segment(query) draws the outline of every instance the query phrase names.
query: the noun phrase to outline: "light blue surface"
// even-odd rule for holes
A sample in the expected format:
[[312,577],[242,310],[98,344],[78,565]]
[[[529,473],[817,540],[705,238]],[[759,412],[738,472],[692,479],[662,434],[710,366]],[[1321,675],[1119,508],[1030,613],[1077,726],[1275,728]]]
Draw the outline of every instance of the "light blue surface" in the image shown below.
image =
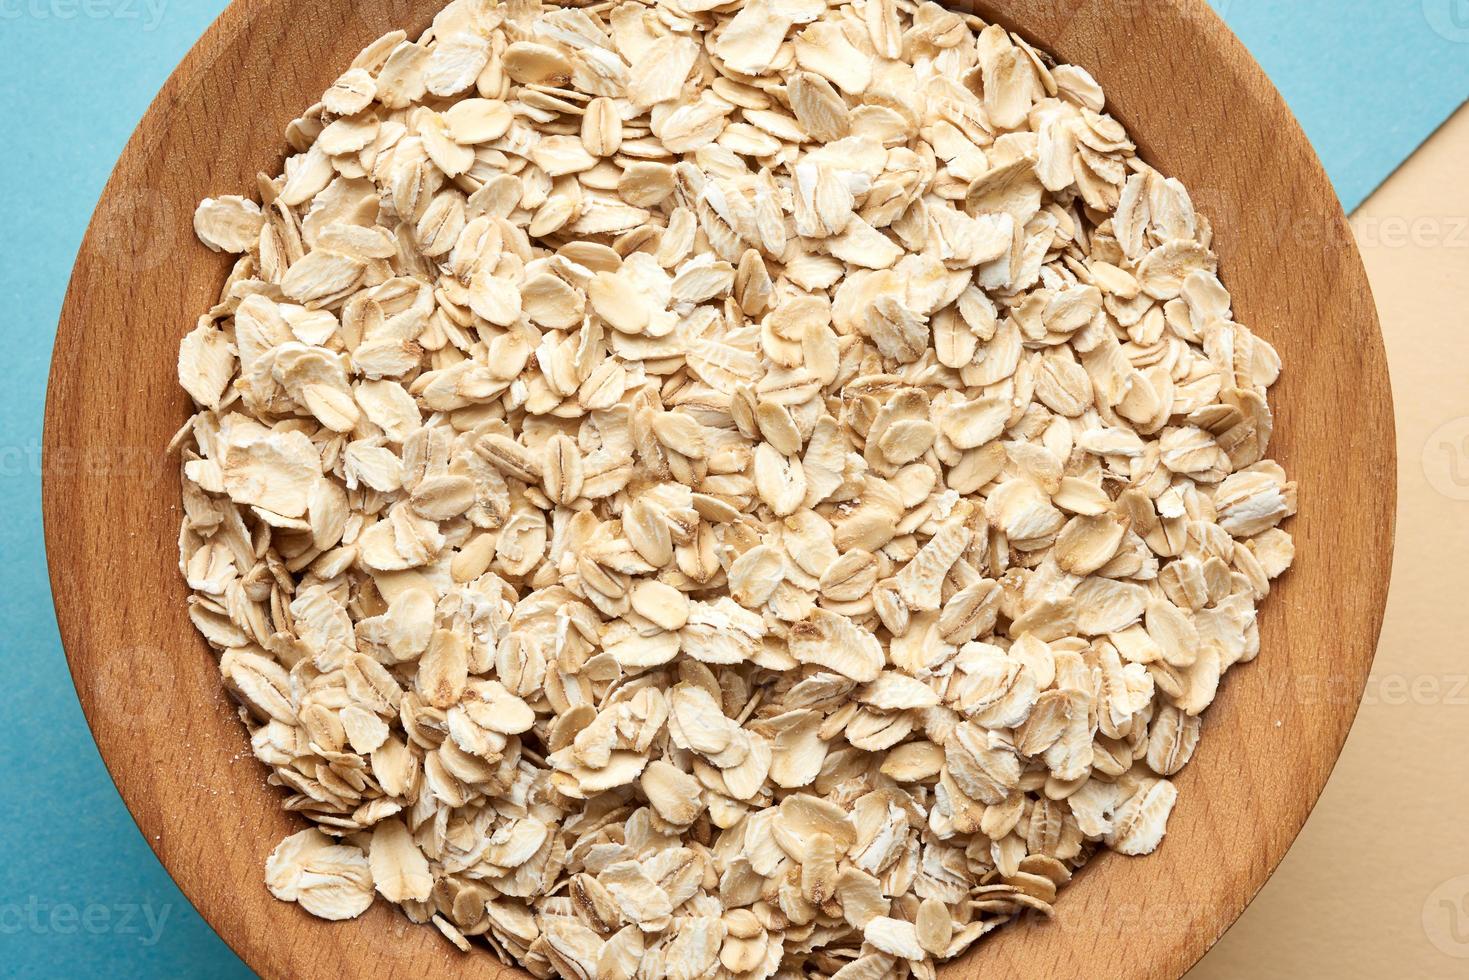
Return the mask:
[[1354,209],[1469,96],[1469,0],[1210,0],[1276,83],[1320,154],[1348,211]]
[[[222,0],[0,0],[0,103],[5,136],[0,152],[0,343],[9,371],[0,399],[0,607],[4,631],[0,740],[0,972],[19,979],[69,976],[226,977],[250,975],[179,894],[145,845],[108,780],[82,719],[62,658],[46,583],[39,506],[41,416],[51,343],[69,270],[91,209],[125,140],[167,74],[222,7]],[[1469,0],[1215,0],[1218,6],[1277,82],[1320,150],[1345,202],[1352,208],[1469,95]]]
[[0,500],[8,517],[0,523],[0,617],[5,681],[0,694],[0,975],[19,978],[250,977],[250,973],[193,911],[149,850],[118,796],[94,748],[65,668],[46,582],[39,505],[41,417],[50,350],[70,267],[96,199],[128,135],[172,68],[223,7],[223,2],[93,0],[86,6],[66,0],[0,0],[0,111],[4,120],[0,157],[0,346],[8,363],[0,392]]

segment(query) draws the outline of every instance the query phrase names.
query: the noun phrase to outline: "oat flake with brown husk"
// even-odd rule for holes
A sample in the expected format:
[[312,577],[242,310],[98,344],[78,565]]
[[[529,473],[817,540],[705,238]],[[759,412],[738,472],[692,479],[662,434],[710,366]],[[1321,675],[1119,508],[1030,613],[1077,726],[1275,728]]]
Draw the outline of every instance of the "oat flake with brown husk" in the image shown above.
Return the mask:
[[598,3],[575,7],[455,0],[416,41],[397,31],[372,43],[288,132],[285,173],[200,205],[194,227],[207,247],[239,256],[218,303],[181,342],[179,378],[200,409],[182,433],[185,517],[179,545],[193,620],[214,647],[258,757],[312,827],[280,844],[264,870],[271,893],[328,919],[356,917],[380,895],[466,949],[475,937],[540,977],[923,977],[1019,912],[1052,913],[1058,890],[1099,846],[1141,855],[1158,847],[1205,710],[1228,669],[1257,655],[1256,608],[1291,561],[1295,484],[1267,457],[1276,353],[1233,317],[1204,220],[1184,187],[1141,162],[1093,79],[975,17],[905,0]]

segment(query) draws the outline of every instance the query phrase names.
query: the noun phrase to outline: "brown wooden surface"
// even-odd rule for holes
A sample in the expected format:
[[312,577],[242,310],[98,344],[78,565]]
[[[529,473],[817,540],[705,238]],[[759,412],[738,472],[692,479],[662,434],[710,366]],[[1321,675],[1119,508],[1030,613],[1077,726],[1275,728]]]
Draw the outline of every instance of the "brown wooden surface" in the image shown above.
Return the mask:
[[[1281,859],[1321,792],[1355,712],[1380,627],[1391,554],[1395,467],[1390,390],[1372,298],[1337,200],[1305,137],[1258,67],[1201,0],[1008,0],[973,5],[1096,76],[1149,161],[1185,182],[1218,230],[1215,245],[1239,318],[1276,344],[1286,369],[1271,398],[1277,421],[1272,453],[1300,483],[1296,565],[1264,605],[1260,659],[1231,673],[1206,718],[1200,750],[1176,782],[1181,792],[1163,848],[1148,858],[1099,857],[1062,895],[1055,922],[1028,921],[1006,928],[941,973],[952,980],[991,976],[1105,978],[1175,977],[1186,971],[1237,917]],[[157,855],[204,917],[255,970],[268,977],[517,977],[482,951],[468,956],[381,903],[353,923],[325,923],[269,896],[262,882],[264,857],[300,820],[283,812],[224,696],[212,656],[187,619],[177,566],[178,476],[163,447],[190,411],[174,371],[178,341],[214,299],[229,263],[193,242],[190,214],[202,196],[251,191],[256,172],[277,168],[285,123],[313,101],[365,43],[393,25],[425,26],[435,0],[235,0],[168,81],[120,159],[80,251],[57,336],[46,409],[44,507],[49,561],[60,629],[80,699],[114,781]]]

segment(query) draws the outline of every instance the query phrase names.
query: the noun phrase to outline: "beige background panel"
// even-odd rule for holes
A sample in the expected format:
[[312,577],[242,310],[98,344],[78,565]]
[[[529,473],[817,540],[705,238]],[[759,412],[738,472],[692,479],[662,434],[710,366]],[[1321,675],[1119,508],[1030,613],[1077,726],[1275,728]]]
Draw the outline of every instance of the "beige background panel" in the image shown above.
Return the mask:
[[[1469,287],[1469,184],[1463,173],[1469,154],[1469,112],[1466,106],[1353,216],[1352,223],[1376,296],[1392,374],[1399,446],[1397,550],[1384,631],[1365,700],[1330,783],[1293,849],[1242,919],[1190,975],[1190,980],[1354,978],[1460,978],[1469,976],[1469,615]],[[1328,679],[1304,679],[1296,697],[1341,697],[1343,691]]]

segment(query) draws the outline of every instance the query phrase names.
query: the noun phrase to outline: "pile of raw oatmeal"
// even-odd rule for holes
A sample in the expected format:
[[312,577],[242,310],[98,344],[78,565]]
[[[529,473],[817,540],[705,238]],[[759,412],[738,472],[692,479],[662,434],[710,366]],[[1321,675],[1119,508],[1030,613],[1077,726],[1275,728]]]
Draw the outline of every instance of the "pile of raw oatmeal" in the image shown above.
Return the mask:
[[1276,353],[1232,317],[1204,220],[1182,185],[1143,164],[1091,76],[974,17],[907,0],[628,0],[565,7],[455,0],[416,41],[397,31],[371,44],[286,134],[291,156],[255,193],[205,200],[194,218],[204,244],[239,256],[218,303],[181,342],[179,378],[200,409],[184,429],[182,562],[193,620],[215,648],[258,757],[311,828],[282,842],[264,870],[272,893],[331,920],[359,916],[380,895],[466,949],[475,936],[540,977],[924,977],[1021,911],[1051,912],[1058,890],[1098,847],[1142,855],[1156,848],[1222,673],[1257,654],[1256,608],[1291,561],[1295,487],[1266,453]]

